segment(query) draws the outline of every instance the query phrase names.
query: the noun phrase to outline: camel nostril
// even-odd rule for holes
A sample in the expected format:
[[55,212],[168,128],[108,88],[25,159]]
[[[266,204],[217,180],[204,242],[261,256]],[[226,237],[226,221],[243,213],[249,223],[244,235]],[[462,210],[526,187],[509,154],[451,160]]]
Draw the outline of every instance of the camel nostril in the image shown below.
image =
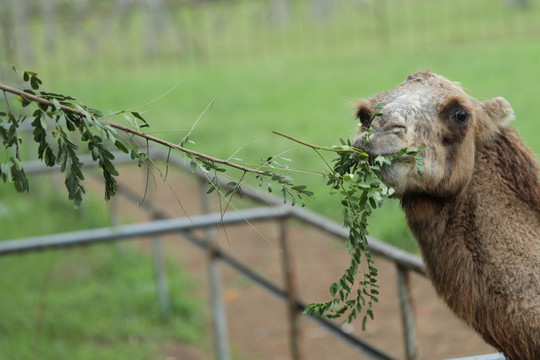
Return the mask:
[[400,132],[406,132],[406,128],[405,124],[392,122],[393,123],[387,123],[382,126],[377,132],[383,133]]
[[365,107],[361,107],[357,112],[356,116],[359,120],[363,128],[369,128],[371,124],[372,120],[372,113],[366,108]]

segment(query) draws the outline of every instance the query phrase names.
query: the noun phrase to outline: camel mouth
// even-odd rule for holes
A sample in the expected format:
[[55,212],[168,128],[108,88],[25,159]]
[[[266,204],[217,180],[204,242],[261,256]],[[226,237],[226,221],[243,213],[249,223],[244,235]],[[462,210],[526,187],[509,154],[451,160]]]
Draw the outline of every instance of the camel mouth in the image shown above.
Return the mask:
[[354,146],[366,152],[371,156],[391,156],[397,154],[405,145],[405,138],[407,131],[406,125],[399,122],[391,122],[385,124],[382,126],[375,126],[370,129],[372,130],[365,130],[354,139]]
[[406,145],[403,139],[403,132],[399,129],[393,128],[386,131],[374,133],[368,136],[362,134],[354,139],[354,146],[367,153],[370,157],[383,156],[392,156],[398,154],[400,150],[406,146]]

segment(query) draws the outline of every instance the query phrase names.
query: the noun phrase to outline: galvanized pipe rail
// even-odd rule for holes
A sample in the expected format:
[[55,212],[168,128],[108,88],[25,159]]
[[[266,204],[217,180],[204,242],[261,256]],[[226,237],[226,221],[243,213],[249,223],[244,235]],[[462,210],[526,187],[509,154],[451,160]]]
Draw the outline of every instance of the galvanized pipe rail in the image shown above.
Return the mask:
[[[258,274],[225,252],[219,249],[215,249],[215,255],[222,260],[229,266],[259,285],[272,295],[283,301],[288,301],[288,296],[287,292]],[[342,329],[334,323],[322,318],[306,315],[312,320],[316,322],[328,330],[332,334],[346,343],[350,346],[367,355],[374,359],[385,359],[389,360],[396,359],[374,348],[365,342],[353,336],[342,331]],[[206,242],[189,233],[182,233],[181,236],[202,250],[207,250],[208,246]],[[296,299],[295,304],[296,311],[302,313],[305,309],[306,303]]]
[[[369,248],[372,253],[383,257],[396,264],[398,287],[400,299],[400,308],[402,316],[402,322],[406,359],[415,360],[419,358],[418,344],[414,316],[414,308],[410,294],[409,271],[414,271],[425,276],[425,268],[421,258],[371,237],[368,237]],[[346,240],[349,235],[348,230],[338,223],[309,210],[297,207],[291,207],[291,214],[293,218],[301,220],[306,223],[341,239]],[[242,196],[247,197],[255,201],[269,204],[273,206],[282,206],[282,200],[275,197],[247,187],[242,187]],[[189,171],[193,171],[181,158],[168,156],[168,151],[157,148],[152,150],[153,157],[165,160],[169,163]],[[294,360],[302,358],[294,344],[296,344],[296,335],[294,335],[296,324],[294,315],[290,313],[291,341],[292,345],[291,352]],[[229,181],[224,177],[218,174],[215,179],[221,187],[228,188]],[[197,168],[196,175],[202,180],[207,179],[207,175]],[[286,260],[283,265],[288,268]],[[289,291],[295,293],[294,287]],[[378,358],[375,353],[372,358]]]
[[[52,249],[75,247],[101,243],[131,240],[140,237],[178,233],[203,250],[209,250],[209,243],[196,237],[188,232],[197,229],[205,229],[221,225],[229,225],[242,223],[284,219],[290,216],[290,206],[282,205],[278,207],[264,207],[254,208],[237,212],[216,213],[194,216],[189,219],[185,218],[167,219],[120,226],[113,228],[108,227],[41,236],[0,242],[0,256],[7,255],[21,254]],[[214,256],[220,259],[267,290],[272,294],[283,300],[287,301],[288,293],[257,274],[218,248],[213,248]],[[334,324],[326,320],[312,317],[319,323],[346,342],[374,359],[389,360],[394,359],[357,338],[344,333]],[[301,312],[305,309],[306,304],[296,300],[294,304],[296,311]]]
[[288,215],[287,206],[273,208],[265,207],[253,208],[248,211],[230,212],[223,214],[216,213],[194,216],[190,218],[182,218],[166,219],[127,225],[121,225],[113,228],[109,227],[70,232],[5,241],[0,242],[0,255],[17,254],[57,248],[62,248],[131,239],[138,237],[157,235],[208,228],[221,224],[225,225],[266,220],[274,220]]
[[[260,203],[262,198],[267,203],[271,202],[273,208],[279,208],[289,213],[282,216],[280,222],[289,218],[297,219],[324,231],[343,240],[348,237],[348,231],[335,222],[308,210],[284,205],[281,200],[271,197],[265,198],[266,194],[256,192],[250,189],[244,189],[243,195]],[[392,357],[373,347],[358,338],[344,332],[341,328],[330,321],[317,317],[310,316],[310,318],[325,328],[336,337],[374,359],[392,359]],[[287,292],[274,285],[236,260],[225,252],[213,247],[212,252],[216,257],[222,260],[228,265],[261,286],[271,294],[287,302]],[[421,266],[415,256],[386,244],[376,239],[371,239],[376,245],[372,252],[381,254],[392,261],[407,263],[412,258],[411,269],[423,274]],[[173,217],[154,206],[152,202],[146,201],[138,204],[141,195],[125,187],[119,187],[118,194],[151,214],[153,218],[164,219]],[[181,232],[180,235],[204,251],[208,251],[211,246],[206,240],[202,240],[188,232]],[[307,305],[297,299],[293,302],[297,312],[302,314]],[[226,188],[228,183],[224,178],[218,178],[220,185]],[[413,308],[409,305],[410,314],[402,316],[413,320]],[[214,335],[219,338],[227,336],[222,333]],[[201,187],[201,193],[206,195],[206,189]],[[218,310],[217,317],[222,318],[221,310]],[[223,349],[224,345],[215,344],[217,348]],[[176,164],[188,171],[184,164]],[[412,331],[410,327],[406,327],[405,333]],[[216,319],[218,328],[222,320]],[[201,179],[207,179],[200,172]],[[215,311],[220,305],[213,305]],[[222,341],[217,338],[217,342]],[[201,182],[200,186],[205,184]]]
[[[248,221],[252,222],[259,221],[278,220],[281,224],[289,218],[295,218],[328,233],[343,239],[348,238],[348,231],[339,224],[309,210],[283,205],[281,200],[263,193],[247,188],[243,188],[243,196],[271,205],[237,212],[228,212],[224,214],[204,214],[189,218],[168,219],[167,214],[157,208],[149,201],[139,205],[151,214],[156,220],[151,222],[43,236],[17,240],[0,242],[0,255],[23,253],[54,248],[79,246],[102,242],[109,242],[132,239],[136,237],[173,233],[177,233],[206,252],[210,249],[213,257],[222,261],[255,282],[274,295],[290,304],[291,326],[296,313],[301,313],[306,305],[290,294],[295,291],[294,285],[284,290],[271,283],[218,248],[212,247],[208,239],[202,240],[192,234],[191,229],[209,229],[220,224],[236,224]],[[371,252],[396,263],[404,335],[406,346],[405,353],[408,360],[418,358],[418,352],[414,319],[414,309],[411,303],[408,277],[410,270],[425,276],[424,264],[420,258],[370,237],[369,244]],[[394,359],[359,339],[343,332],[340,328],[330,321],[315,317],[310,317],[343,341],[374,359]],[[24,164],[26,174],[36,174],[54,170],[35,161]],[[138,195],[128,189],[120,187],[119,194],[136,203],[140,200]],[[190,169],[183,161],[175,157],[170,157],[168,163],[186,170]],[[167,152],[157,148],[152,150],[154,158],[167,159]],[[115,155],[117,162],[133,162],[129,156],[121,153]],[[466,359],[503,359],[499,353]],[[292,348],[293,359],[301,359],[298,349]],[[228,180],[218,176],[220,186],[227,187]],[[91,158],[82,158],[86,167],[92,165]],[[286,230],[282,232],[282,245],[286,245]],[[202,181],[206,180],[206,175],[199,171],[197,175]],[[284,266],[290,266],[288,259],[284,258]],[[291,330],[291,337],[297,337],[296,332]]]
[[[240,263],[233,257],[218,248],[213,247],[212,250],[214,257],[224,261],[228,265],[234,269],[259,285],[272,295],[284,301],[289,301],[287,292],[259,275],[248,267]],[[350,346],[367,355],[374,359],[393,359],[392,357],[375,348],[354,336],[344,332],[341,328],[331,321],[317,317],[309,316],[309,318],[325,328],[333,335],[346,343]],[[189,232],[182,232],[178,234],[203,251],[208,251],[211,245],[205,240],[200,239]],[[158,219],[165,219],[172,217],[154,206],[151,202],[146,201],[138,205]],[[119,195],[136,204],[140,198],[140,194],[133,191],[126,187],[119,187],[118,191]],[[288,212],[277,220],[283,221],[289,218],[295,218],[295,208],[287,205],[279,204],[274,206]],[[296,313],[301,313],[305,310],[306,304],[297,299],[293,302]],[[318,218],[307,218],[303,221],[312,221],[319,220]],[[200,192],[206,194],[206,190],[202,187]],[[219,337],[225,337],[224,334],[218,334]],[[223,345],[215,345],[219,348],[223,348]],[[218,317],[224,316],[218,313]]]

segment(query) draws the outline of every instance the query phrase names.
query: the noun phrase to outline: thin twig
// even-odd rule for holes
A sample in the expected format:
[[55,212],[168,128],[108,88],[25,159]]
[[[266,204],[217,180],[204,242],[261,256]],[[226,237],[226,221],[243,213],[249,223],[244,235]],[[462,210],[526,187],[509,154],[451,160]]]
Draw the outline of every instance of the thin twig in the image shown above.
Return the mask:
[[353,148],[349,149],[337,148],[324,147],[311,144],[297,139],[293,137],[274,130],[273,133],[277,135],[281,136],[305,146],[313,149],[316,153],[326,165],[332,173],[334,172],[333,168],[324,157],[319,150],[329,151],[334,152],[348,152],[357,153],[361,151]]
[[8,113],[11,113],[10,105],[8,100],[7,98],[6,91],[3,91],[4,98],[6,103],[6,108],[7,106]]
[[170,89],[156,98],[146,103],[127,110],[125,110],[114,112],[110,114],[105,115],[102,119],[104,119],[107,117],[109,117],[121,114],[128,112],[132,112],[141,108],[147,107],[149,105],[157,101],[166,96],[177,88],[180,82],[178,80],[177,83]]
[[275,134],[281,136],[298,143],[311,148],[316,149],[320,148],[321,147],[311,144],[307,143],[303,141],[297,139],[290,136],[274,130],[275,131],[271,131]]
[[273,133],[280,136],[284,137],[288,139],[315,150],[322,150],[334,152],[348,152],[357,153],[361,151],[361,150],[353,148],[339,148],[327,147],[310,144],[280,132],[274,130]]
[[188,132],[178,143],[178,145],[180,145],[187,141],[189,137],[194,130],[198,123],[207,111],[210,107],[211,108],[214,102],[214,100],[212,100],[203,111],[199,116],[191,128]]

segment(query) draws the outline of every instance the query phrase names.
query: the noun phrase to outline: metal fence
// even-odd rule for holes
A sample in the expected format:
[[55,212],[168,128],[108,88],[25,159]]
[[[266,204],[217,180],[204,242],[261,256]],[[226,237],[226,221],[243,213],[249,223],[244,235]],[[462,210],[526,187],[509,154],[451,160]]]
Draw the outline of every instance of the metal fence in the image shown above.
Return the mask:
[[[229,346],[226,317],[221,294],[221,275],[218,263],[222,261],[266,290],[272,295],[286,302],[288,309],[290,348],[291,358],[295,360],[303,358],[299,344],[299,339],[301,330],[298,323],[306,304],[300,301],[289,250],[288,220],[295,219],[344,240],[348,237],[348,231],[339,224],[308,210],[281,204],[282,200],[247,188],[243,190],[243,196],[267,205],[265,206],[223,213],[208,213],[207,178],[202,172],[198,173],[202,207],[204,214],[187,218],[170,218],[151,201],[146,201],[139,205],[156,220],[149,222],[95,229],[0,242],[0,256],[29,253],[47,249],[63,248],[134,239],[143,236],[152,238],[159,297],[164,313],[168,313],[168,295],[163,260],[163,256],[157,236],[165,234],[177,234],[206,252],[209,266],[209,279],[214,329],[216,359],[229,359]],[[270,221],[277,221],[280,229],[279,234],[285,287],[281,288],[260,275],[253,269],[241,263],[230,254],[215,246],[212,235],[209,231],[217,226],[249,222]],[[394,263],[398,275],[397,280],[406,359],[418,359],[418,344],[416,333],[414,310],[411,301],[409,274],[413,272],[425,276],[424,264],[418,257],[373,238],[368,238],[371,252]],[[350,346],[373,359],[396,359],[365,341],[347,333],[333,322],[318,317],[309,317]],[[27,174],[37,174],[57,170],[53,168],[48,168],[37,162],[26,162],[25,167]],[[119,196],[137,203],[141,196],[120,185]],[[168,165],[189,170],[181,158],[169,158]],[[505,359],[499,353],[466,359],[498,360]],[[167,159],[167,152],[156,149],[151,149],[154,159]],[[197,236],[192,232],[196,229],[207,229],[204,236]],[[117,154],[118,163],[130,161],[129,157]],[[219,176],[220,186],[227,187],[228,180]],[[84,158],[83,164],[91,164],[90,158]]]

